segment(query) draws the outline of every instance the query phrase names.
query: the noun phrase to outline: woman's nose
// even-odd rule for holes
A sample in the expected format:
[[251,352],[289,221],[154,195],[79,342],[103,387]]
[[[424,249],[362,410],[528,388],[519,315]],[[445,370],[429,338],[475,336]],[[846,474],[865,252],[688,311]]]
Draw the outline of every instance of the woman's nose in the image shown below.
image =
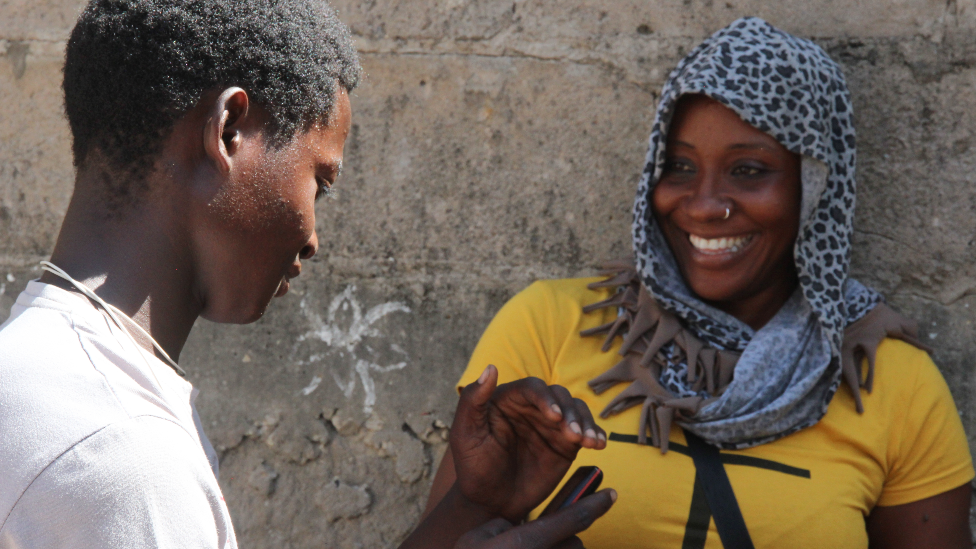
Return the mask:
[[684,206],[687,215],[696,221],[703,222],[709,222],[727,219],[732,209],[732,200],[719,190],[720,182],[714,177],[705,176],[685,201]]
[[300,259],[305,260],[312,258],[316,253],[319,245],[316,232],[314,230],[311,237],[304,247],[300,250],[299,257]]

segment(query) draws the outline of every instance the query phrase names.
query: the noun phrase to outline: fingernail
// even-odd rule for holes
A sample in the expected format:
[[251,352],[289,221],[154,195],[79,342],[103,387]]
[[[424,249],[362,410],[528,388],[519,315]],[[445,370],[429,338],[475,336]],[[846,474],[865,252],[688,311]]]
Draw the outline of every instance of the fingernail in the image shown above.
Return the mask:
[[561,416],[562,415],[561,408],[557,405],[556,404],[552,404],[551,407],[552,410],[557,414]]
[[570,428],[574,433],[578,434],[582,434],[582,430],[577,422],[574,422],[570,423]]
[[606,437],[603,433],[599,433],[597,436],[597,438],[601,441],[606,441]]
[[615,490],[611,489],[610,492],[610,496],[612,501],[615,502],[617,499],[617,493]]
[[596,439],[596,434],[595,430],[591,429],[587,429],[585,432],[585,437],[592,439]]
[[478,380],[479,385],[484,383],[487,379],[489,375],[490,371],[490,366],[487,366],[480,376]]

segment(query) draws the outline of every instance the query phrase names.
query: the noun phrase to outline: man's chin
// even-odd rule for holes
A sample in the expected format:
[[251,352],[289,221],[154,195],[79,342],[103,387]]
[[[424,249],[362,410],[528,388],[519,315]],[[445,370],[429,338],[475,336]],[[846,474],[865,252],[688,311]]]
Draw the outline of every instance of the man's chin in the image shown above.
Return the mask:
[[269,295],[258,302],[252,302],[247,308],[242,300],[236,300],[224,307],[205,307],[200,316],[209,321],[217,323],[234,324],[247,324],[255,322],[263,317],[269,306],[273,296]]

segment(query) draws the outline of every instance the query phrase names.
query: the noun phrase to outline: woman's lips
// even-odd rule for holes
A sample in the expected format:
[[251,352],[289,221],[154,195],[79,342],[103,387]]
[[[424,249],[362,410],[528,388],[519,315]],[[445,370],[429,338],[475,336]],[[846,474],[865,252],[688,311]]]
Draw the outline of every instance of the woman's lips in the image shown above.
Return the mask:
[[692,234],[688,234],[688,239],[693,248],[698,252],[707,255],[733,254],[738,252],[748,245],[754,239],[754,234],[727,237],[711,238],[706,238]]

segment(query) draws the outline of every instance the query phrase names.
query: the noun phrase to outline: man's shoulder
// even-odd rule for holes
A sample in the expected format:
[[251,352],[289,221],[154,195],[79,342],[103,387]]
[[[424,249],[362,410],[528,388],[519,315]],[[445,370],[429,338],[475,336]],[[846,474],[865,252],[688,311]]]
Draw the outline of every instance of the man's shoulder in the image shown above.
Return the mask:
[[0,517],[13,506],[13,501],[40,472],[67,449],[113,421],[128,417],[116,405],[114,396],[102,376],[97,375],[68,317],[56,310],[28,308],[14,313],[0,331],[0,435],[6,443],[0,445],[0,463],[8,464],[0,468]]
[[[66,450],[41,471],[29,484],[17,490],[16,500],[7,508],[0,507],[0,538],[18,541],[32,547],[116,546],[121,539],[127,546],[234,547],[232,527],[216,481],[197,441],[177,422],[157,416],[136,416],[107,425]],[[6,492],[8,487],[0,486],[0,493]]]
[[[4,409],[0,417],[0,432],[8,433],[15,423],[24,428],[31,427],[22,420],[27,416],[58,417],[56,413],[52,416],[52,409],[70,411],[72,416],[93,417],[101,410],[107,408],[115,413],[112,392],[105,379],[95,367],[91,352],[85,346],[86,330],[75,323],[71,316],[55,309],[30,307],[20,310],[15,309],[10,319],[0,327],[0,408]],[[27,423],[38,424],[36,420]]]
[[103,319],[95,309],[76,312],[56,302],[46,305],[25,292],[0,330],[0,436],[5,442],[0,446],[0,520],[12,508],[18,498],[37,477],[57,459],[79,443],[108,427],[141,415],[156,415],[165,420],[169,414],[162,399],[156,398],[125,372],[126,359],[116,338],[103,326],[97,324]]

